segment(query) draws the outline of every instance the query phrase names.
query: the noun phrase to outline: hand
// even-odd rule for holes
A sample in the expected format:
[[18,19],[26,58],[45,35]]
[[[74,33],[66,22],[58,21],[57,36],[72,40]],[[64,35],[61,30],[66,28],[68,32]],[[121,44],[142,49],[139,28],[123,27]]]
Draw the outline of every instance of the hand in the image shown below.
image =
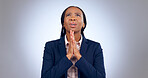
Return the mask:
[[78,61],[81,57],[82,57],[77,47],[77,46],[74,35],[74,31],[73,30],[70,34],[70,37],[72,41],[73,51],[74,54]]
[[71,29],[70,31],[70,35],[69,46],[67,55],[66,55],[69,60],[70,60],[74,53],[72,40],[73,36],[72,38],[72,33],[73,33]]
[[66,56],[68,57],[69,61],[73,55],[74,54],[78,61],[81,57],[82,57],[78,49],[77,48],[75,39],[74,35],[74,31],[70,30],[70,36],[69,47],[67,55]]
[[74,49],[74,54],[76,57],[78,61],[81,57],[82,57],[76,45],[76,41],[74,41],[74,47],[73,45]]

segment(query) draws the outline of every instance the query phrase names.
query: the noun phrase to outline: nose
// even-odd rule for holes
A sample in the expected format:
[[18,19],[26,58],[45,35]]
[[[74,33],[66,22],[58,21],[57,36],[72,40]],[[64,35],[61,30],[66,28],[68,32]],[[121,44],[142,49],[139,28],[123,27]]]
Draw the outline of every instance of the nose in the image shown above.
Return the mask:
[[76,19],[74,15],[73,14],[69,20],[72,21],[76,21]]
[[70,17],[70,21],[76,21],[76,18],[72,17],[71,19]]

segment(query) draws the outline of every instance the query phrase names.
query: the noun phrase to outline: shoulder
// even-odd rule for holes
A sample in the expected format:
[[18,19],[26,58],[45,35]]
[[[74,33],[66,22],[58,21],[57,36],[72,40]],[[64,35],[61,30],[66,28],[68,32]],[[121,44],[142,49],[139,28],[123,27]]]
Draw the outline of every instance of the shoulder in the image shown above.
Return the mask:
[[96,41],[88,39],[86,39],[88,43],[88,44],[95,45],[100,45],[100,43]]
[[56,39],[56,40],[47,41],[45,44],[45,46],[53,46],[59,43],[60,39]]
[[93,46],[95,48],[101,48],[101,44],[98,42],[93,40],[87,39],[86,39],[89,46]]

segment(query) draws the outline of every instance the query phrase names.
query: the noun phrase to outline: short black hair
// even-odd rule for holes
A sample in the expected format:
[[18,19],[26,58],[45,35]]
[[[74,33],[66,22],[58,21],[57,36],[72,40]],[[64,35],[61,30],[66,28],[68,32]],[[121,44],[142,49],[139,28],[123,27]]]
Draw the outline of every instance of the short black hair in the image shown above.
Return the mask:
[[81,10],[83,14],[83,20],[85,25],[84,29],[82,26],[81,33],[83,35],[85,34],[83,32],[86,27],[87,21],[86,22],[86,17],[84,11],[80,8],[76,6],[70,6],[66,8],[63,12],[61,16],[61,22],[62,26],[61,33],[61,37],[62,37],[66,34],[66,30],[63,25],[64,23],[65,13],[68,8],[75,7]]

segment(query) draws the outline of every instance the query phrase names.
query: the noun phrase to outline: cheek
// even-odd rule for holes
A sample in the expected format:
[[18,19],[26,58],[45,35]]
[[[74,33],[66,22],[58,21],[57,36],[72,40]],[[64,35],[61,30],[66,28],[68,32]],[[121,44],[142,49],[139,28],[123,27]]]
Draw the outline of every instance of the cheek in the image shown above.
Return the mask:
[[83,25],[83,20],[81,19],[77,22],[79,22],[79,25]]
[[64,19],[64,25],[67,26],[68,22],[68,20],[66,19]]

